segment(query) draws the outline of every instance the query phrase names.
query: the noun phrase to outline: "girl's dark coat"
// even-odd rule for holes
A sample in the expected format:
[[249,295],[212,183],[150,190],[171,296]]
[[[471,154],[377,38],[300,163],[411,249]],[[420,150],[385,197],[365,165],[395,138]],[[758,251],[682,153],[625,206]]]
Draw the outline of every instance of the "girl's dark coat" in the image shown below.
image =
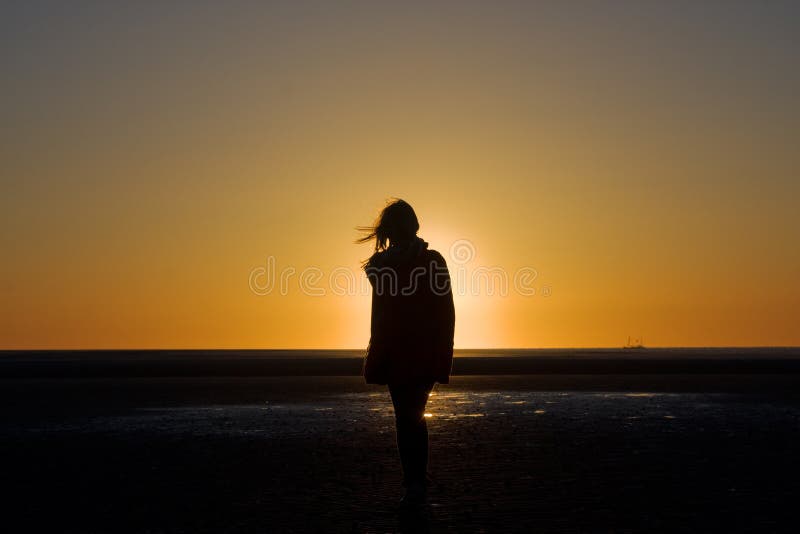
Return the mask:
[[373,256],[364,268],[372,286],[371,337],[364,363],[363,374],[367,383],[373,384],[438,382],[444,384],[448,383],[452,365],[455,315],[450,279],[444,258],[436,251],[427,249],[427,243],[418,238],[409,245],[402,247],[394,246]]

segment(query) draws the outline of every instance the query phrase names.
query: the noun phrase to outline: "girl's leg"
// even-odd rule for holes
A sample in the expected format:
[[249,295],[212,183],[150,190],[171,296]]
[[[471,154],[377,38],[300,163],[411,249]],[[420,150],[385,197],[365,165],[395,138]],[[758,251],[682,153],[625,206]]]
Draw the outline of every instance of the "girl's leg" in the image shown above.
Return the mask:
[[413,385],[390,385],[389,389],[394,407],[397,432],[397,441],[403,472],[403,482],[406,487],[412,484],[425,484],[428,458],[428,433],[424,413],[426,403],[433,384],[417,384]]

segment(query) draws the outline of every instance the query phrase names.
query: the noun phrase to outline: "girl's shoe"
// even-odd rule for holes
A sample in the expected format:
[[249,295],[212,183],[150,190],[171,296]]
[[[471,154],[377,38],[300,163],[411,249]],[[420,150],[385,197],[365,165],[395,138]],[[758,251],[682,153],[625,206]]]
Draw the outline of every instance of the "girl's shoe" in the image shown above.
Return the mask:
[[401,500],[401,505],[424,505],[427,501],[427,489],[424,482],[417,482],[413,483],[410,483],[406,488],[405,494]]

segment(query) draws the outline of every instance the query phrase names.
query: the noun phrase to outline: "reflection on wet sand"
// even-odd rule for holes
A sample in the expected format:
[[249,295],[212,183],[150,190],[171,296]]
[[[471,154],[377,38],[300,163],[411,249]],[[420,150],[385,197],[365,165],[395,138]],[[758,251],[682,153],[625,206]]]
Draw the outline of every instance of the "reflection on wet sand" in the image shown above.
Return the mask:
[[[270,437],[319,434],[333,431],[354,423],[370,428],[391,428],[394,414],[388,393],[370,392],[324,395],[310,402],[275,402],[268,400],[258,405],[214,405],[139,409],[128,415],[92,417],[31,430],[43,432],[81,428],[125,433],[156,429],[165,433],[203,435],[237,434]],[[432,432],[446,432],[451,422],[482,418],[500,418],[500,422],[527,416],[548,416],[592,419],[593,404],[601,399],[607,402],[625,398],[629,401],[617,407],[618,418],[630,421],[647,417],[664,420],[674,420],[677,416],[663,405],[680,400],[683,405],[693,396],[687,394],[552,392],[519,391],[513,392],[457,391],[432,393],[424,416],[432,420]]]

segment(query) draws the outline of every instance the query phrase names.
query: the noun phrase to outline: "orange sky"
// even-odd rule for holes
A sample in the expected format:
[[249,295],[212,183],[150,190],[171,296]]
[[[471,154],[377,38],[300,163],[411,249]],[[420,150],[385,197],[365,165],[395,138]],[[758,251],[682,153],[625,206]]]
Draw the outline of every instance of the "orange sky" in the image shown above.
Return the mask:
[[[499,266],[511,277],[521,267],[537,269],[535,296],[471,294],[457,295],[456,347],[620,347],[631,334],[654,346],[800,345],[800,245],[798,146],[800,130],[797,7],[791,3],[654,5],[638,2],[600,8],[538,4],[441,3],[427,8],[325,2],[235,6],[196,3],[166,7],[52,4],[49,9],[17,5],[3,19],[0,173],[0,243],[3,249],[0,348],[358,348],[368,340],[369,294],[332,295],[326,279],[337,266],[355,273],[370,249],[353,244],[356,226],[370,223],[389,196],[411,202],[421,219],[420,235],[445,254],[452,270]],[[319,267],[326,296],[306,296],[293,281],[287,294],[254,295],[247,284],[251,272],[271,256],[279,269]],[[448,255],[452,242],[469,239],[477,255],[461,266]]]

